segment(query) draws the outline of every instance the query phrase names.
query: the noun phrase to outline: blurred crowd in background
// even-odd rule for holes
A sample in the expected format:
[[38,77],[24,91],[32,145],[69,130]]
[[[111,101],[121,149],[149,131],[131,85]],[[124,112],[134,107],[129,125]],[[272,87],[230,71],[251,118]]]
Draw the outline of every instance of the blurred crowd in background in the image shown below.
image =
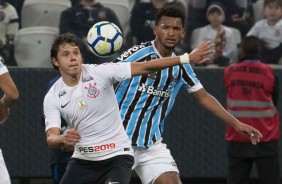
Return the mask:
[[246,36],[252,35],[258,37],[261,42],[263,50],[261,55],[263,62],[271,64],[281,64],[282,42],[282,4],[281,0],[134,0],[103,0],[28,0],[0,0],[0,35],[1,43],[0,54],[5,60],[7,66],[36,67],[51,67],[49,52],[52,41],[59,33],[70,32],[75,33],[81,40],[81,44],[86,47],[83,54],[86,63],[99,63],[111,61],[115,56],[107,58],[100,58],[90,53],[86,45],[86,36],[90,27],[97,22],[107,20],[116,24],[122,29],[124,38],[123,50],[142,42],[154,39],[154,35],[152,30],[155,24],[154,20],[156,11],[166,3],[177,3],[186,13],[187,17],[185,26],[186,30],[186,37],[176,49],[176,53],[181,54],[185,52],[189,52],[197,46],[200,42],[209,40],[215,43],[215,53],[212,57],[212,61],[202,66],[226,66],[233,63],[237,63],[240,59],[238,47],[242,39]]

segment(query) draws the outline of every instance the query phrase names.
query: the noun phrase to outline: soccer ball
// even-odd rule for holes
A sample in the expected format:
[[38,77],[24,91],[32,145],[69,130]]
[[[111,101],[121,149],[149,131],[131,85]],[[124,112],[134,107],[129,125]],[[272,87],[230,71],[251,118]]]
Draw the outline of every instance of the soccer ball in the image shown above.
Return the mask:
[[103,21],[95,24],[90,29],[87,36],[87,40],[88,46],[91,52],[98,56],[103,57],[111,56],[112,55],[119,51],[121,47],[123,42],[123,38],[122,33],[118,26],[117,26],[113,23],[107,21]]

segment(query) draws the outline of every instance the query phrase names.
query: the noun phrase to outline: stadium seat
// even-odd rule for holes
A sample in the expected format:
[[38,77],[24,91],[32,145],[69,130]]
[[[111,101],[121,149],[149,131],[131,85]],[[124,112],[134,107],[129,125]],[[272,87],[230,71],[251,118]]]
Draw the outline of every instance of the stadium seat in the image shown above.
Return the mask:
[[264,0],[257,0],[256,2],[252,4],[253,8],[253,14],[254,22],[256,22],[262,19],[264,19],[263,7],[264,5]]
[[106,7],[107,7],[113,10],[116,14],[119,19],[120,23],[122,27],[123,33],[125,36],[129,31],[129,26],[130,12],[130,8],[129,1],[127,0],[97,0],[97,2],[99,2]]
[[59,33],[59,32],[58,28],[42,26],[35,26],[33,27],[29,27],[20,29],[15,39],[15,58],[17,63],[19,67],[52,67],[52,65],[50,59],[50,50],[52,45],[55,38]]
[[45,26],[54,27],[58,28],[61,14],[61,12],[70,7],[71,7],[71,1],[69,0],[25,0],[22,8],[21,17],[21,24],[24,29],[24,27],[37,26]]

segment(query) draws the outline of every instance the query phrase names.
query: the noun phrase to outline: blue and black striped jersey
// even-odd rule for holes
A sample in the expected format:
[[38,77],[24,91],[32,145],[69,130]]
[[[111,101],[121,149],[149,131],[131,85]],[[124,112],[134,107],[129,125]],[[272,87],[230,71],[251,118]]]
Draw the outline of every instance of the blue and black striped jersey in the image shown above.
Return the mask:
[[[133,146],[144,147],[149,147],[153,145],[153,143],[160,139],[163,131],[165,118],[169,113],[174,103],[177,94],[181,87],[185,87],[190,93],[196,91],[202,88],[200,81],[196,77],[195,73],[189,64],[188,64],[171,67],[148,75],[137,76],[121,82],[116,89],[116,95],[120,110],[121,117],[123,121],[124,126]],[[126,51],[114,61],[117,62],[138,62],[147,61],[161,57],[159,53],[156,49],[153,41],[151,42],[147,42],[134,46]]]

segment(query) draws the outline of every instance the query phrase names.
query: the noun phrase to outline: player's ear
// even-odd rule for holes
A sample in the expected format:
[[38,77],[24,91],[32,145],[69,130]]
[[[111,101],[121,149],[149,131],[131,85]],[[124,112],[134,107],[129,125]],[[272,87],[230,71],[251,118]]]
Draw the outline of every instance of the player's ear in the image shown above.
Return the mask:
[[183,27],[182,32],[181,38],[184,38],[186,35],[186,29],[184,28]]
[[59,64],[56,58],[54,57],[52,57],[51,60],[53,64],[54,65],[58,67],[59,65]]
[[153,32],[156,37],[157,35],[158,27],[156,26],[153,27]]

